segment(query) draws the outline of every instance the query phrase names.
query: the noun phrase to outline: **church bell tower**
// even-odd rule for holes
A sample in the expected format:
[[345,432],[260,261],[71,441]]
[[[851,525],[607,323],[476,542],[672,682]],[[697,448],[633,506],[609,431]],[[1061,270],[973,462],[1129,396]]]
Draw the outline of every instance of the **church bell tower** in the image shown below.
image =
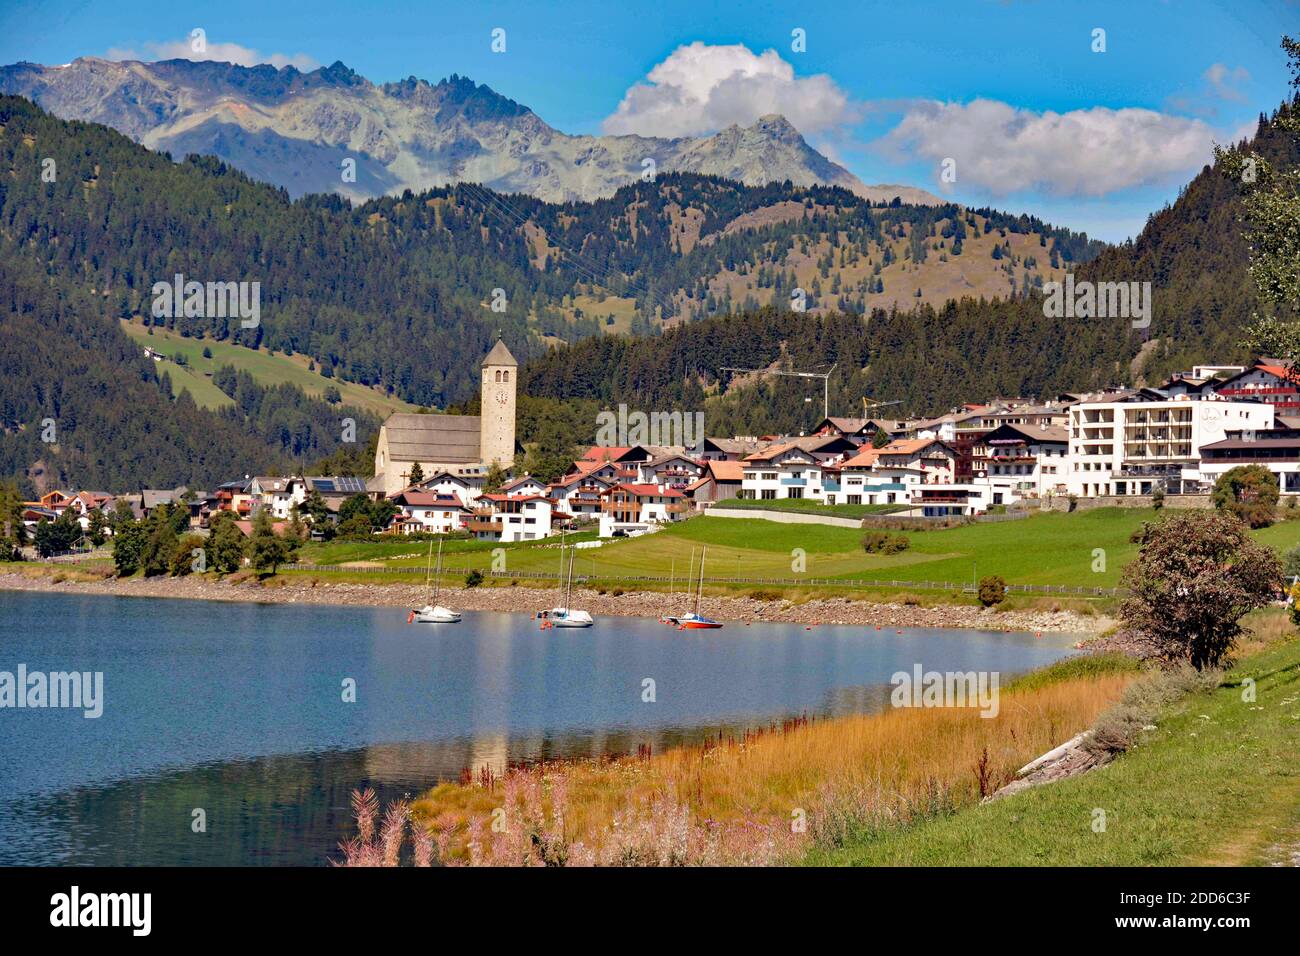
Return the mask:
[[482,363],[480,427],[480,459],[486,467],[495,464],[508,469],[513,463],[515,444],[516,410],[516,396],[518,363],[502,340],[499,338]]

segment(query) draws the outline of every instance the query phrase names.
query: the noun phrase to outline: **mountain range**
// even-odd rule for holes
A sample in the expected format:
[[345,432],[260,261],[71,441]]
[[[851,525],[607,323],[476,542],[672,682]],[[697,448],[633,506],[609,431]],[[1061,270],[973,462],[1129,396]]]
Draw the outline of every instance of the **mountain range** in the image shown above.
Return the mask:
[[20,63],[0,68],[0,92],[24,96],[60,118],[105,123],[150,148],[181,157],[192,153],[216,156],[253,177],[285,188],[292,197],[335,191],[357,201],[410,189],[416,192],[460,182],[473,182],[503,193],[523,193],[554,202],[605,198],[649,173],[689,172],[717,176],[752,185],[789,181],[794,186],[838,186],[871,201],[928,204],[942,201],[918,187],[867,184],[811,147],[782,115],[766,115],[749,127],[731,126],[707,138],[569,135],[554,129],[527,107],[457,74],[434,84],[414,78],[375,85],[340,62],[313,71],[177,59],[154,62],[114,61],[86,56],[59,67]]

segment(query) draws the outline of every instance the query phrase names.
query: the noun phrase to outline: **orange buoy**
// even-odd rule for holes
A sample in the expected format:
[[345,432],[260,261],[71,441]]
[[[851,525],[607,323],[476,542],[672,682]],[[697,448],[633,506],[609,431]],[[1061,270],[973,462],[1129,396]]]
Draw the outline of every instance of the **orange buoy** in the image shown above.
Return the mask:
[[407,623],[409,624],[413,622],[416,612],[412,609],[408,615]]

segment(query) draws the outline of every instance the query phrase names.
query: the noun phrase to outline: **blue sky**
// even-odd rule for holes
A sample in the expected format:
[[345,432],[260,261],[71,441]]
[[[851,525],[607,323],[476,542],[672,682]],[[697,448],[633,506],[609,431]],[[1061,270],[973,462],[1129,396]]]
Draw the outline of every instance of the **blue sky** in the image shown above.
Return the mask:
[[[251,61],[329,64],[339,59],[373,81],[465,74],[528,106],[560,131],[698,135],[769,112],[785,112],[813,143],[867,182],[911,183],[967,203],[1027,212],[1113,241],[1132,235],[1209,157],[1209,143],[1239,134],[1284,97],[1288,78],[1278,41],[1282,33],[1300,34],[1298,0],[858,0],[850,3],[570,2],[245,2],[168,4],[0,0],[0,62],[63,63],[84,54],[157,59],[201,26],[211,47]],[[505,29],[506,52],[491,50],[491,30]],[[955,182],[941,182],[944,159],[954,160]],[[1096,28],[1105,30],[1105,52],[1094,52]],[[791,49],[796,28],[805,32],[805,50]]]

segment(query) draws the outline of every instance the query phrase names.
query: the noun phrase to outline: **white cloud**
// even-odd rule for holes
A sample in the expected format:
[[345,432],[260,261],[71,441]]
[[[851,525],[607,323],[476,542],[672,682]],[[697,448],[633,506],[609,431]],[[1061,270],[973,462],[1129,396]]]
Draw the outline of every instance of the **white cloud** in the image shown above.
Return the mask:
[[194,51],[191,39],[185,38],[178,40],[142,43],[142,50],[126,48],[111,48],[105,57],[112,60],[130,60],[149,61],[173,59],[228,62],[243,66],[251,66],[268,63],[278,68],[291,65],[302,71],[315,70],[320,64],[311,57],[303,53],[288,54],[276,53],[265,55],[254,49],[235,43],[225,43],[206,41],[202,52]]
[[957,160],[957,186],[975,186],[998,196],[1034,189],[1060,196],[1099,196],[1131,187],[1159,184],[1184,175],[1211,159],[1214,130],[1203,121],[1139,108],[1113,109],[1098,107],[1061,113],[1047,111],[1040,113],[992,100],[978,99],[967,104],[924,101],[911,104],[898,126],[875,143],[880,151],[901,161],[922,158],[938,166],[946,157]]
[[784,115],[802,133],[813,134],[855,121],[859,114],[847,94],[826,75],[795,77],[793,66],[772,49],[757,55],[743,45],[709,45],[698,41],[678,48],[649,72],[645,81],[628,88],[616,111],[603,122],[604,133],[671,137],[692,136],[715,132],[731,124],[750,125],[762,115],[776,113]]
[[1214,63],[1202,74],[1213,95],[1221,99],[1236,102],[1244,102],[1247,98],[1238,86],[1250,80],[1250,74],[1244,67],[1228,68],[1224,63]]

